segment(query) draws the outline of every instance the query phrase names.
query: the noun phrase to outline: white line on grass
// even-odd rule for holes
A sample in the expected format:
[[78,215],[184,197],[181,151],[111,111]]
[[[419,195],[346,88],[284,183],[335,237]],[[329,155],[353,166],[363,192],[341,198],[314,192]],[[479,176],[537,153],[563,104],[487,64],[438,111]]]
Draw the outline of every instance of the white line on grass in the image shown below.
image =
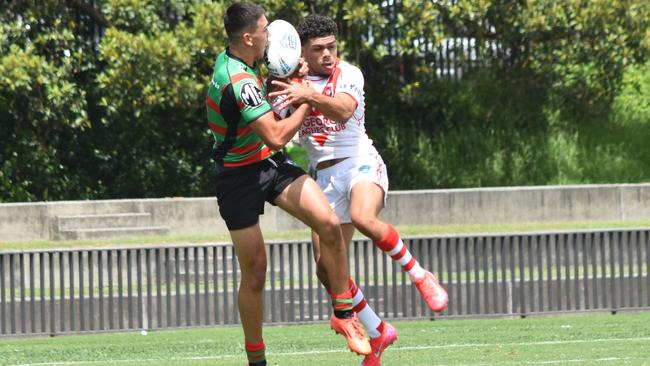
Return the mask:
[[[391,347],[391,353],[398,351],[461,348],[507,346],[536,346],[566,344],[593,343],[604,342],[621,342],[650,341],[650,337],[636,337],[634,338],[609,338],[585,340],[568,340],[525,342],[499,343],[472,343],[450,344],[423,346],[405,346],[401,347],[397,346]],[[180,361],[205,360],[231,358],[237,358],[242,357],[242,354],[234,355],[223,355],[196,357],[177,357],[161,359],[148,358],[144,359],[110,359],[86,361],[61,361],[38,363],[12,364],[8,366],[43,366],[70,365],[106,363],[147,362],[155,362],[163,360],[168,361]],[[571,363],[579,363],[589,361],[597,361],[604,362],[622,360],[626,358],[607,357],[609,358],[593,359],[557,360],[547,361],[525,362],[529,364],[548,364]],[[342,349],[334,349],[330,350],[320,350],[293,352],[272,353],[273,356],[296,356],[320,354],[339,353]]]
[[539,361],[535,362],[526,362],[526,364],[558,364],[571,363],[596,362],[608,362],[628,360],[632,358],[626,357],[622,358],[616,357],[606,357],[608,358],[590,359],[582,359],[560,360]]

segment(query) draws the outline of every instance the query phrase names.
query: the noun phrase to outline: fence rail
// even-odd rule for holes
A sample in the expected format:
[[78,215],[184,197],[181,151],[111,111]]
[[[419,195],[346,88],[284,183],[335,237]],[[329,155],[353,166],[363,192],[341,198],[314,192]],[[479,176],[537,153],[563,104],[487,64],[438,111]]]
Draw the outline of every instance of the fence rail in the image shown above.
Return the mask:
[[[351,274],[376,312],[384,318],[419,318],[494,315],[524,315],[539,313],[650,308],[650,228],[644,229],[419,237],[405,238],[405,243],[424,267],[432,269],[449,292],[450,305],[442,314],[434,314],[426,307],[408,277],[394,261],[365,239],[351,243],[349,261]],[[209,244],[156,247],[134,247],[70,250],[0,252],[0,336],[59,334],[118,330],[187,327],[238,323],[237,294],[239,271],[233,247],[227,244]],[[268,270],[266,287],[264,320],[268,323],[299,322],[328,319],[331,313],[328,297],[316,277],[310,241],[272,242],[267,245]]]

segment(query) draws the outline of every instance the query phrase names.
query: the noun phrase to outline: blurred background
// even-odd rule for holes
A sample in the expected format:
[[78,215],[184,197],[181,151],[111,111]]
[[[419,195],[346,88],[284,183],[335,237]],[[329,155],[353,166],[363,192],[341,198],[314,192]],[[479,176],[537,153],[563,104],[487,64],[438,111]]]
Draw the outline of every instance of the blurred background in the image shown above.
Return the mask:
[[[650,182],[650,3],[644,0],[574,1],[449,0],[445,1],[259,1],[266,9],[269,20],[280,18],[295,23],[311,12],[333,16],[339,25],[339,52],[342,58],[361,67],[366,79],[366,128],[389,166],[391,189],[415,189],[595,183]],[[43,1],[4,1],[0,7],[0,202],[6,202],[183,196],[188,197],[213,196],[214,175],[209,152],[213,140],[208,131],[204,101],[215,57],[227,45],[221,18],[230,1],[216,2],[189,0],[47,0]]]

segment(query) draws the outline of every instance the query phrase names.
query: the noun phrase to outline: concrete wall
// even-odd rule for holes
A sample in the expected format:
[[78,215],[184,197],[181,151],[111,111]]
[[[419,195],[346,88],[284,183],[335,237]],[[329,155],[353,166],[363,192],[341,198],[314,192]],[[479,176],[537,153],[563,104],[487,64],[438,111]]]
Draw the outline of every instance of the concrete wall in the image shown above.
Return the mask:
[[620,185],[586,185],[523,187],[435,190],[407,191],[396,191],[389,194],[388,206],[382,216],[389,221],[402,224],[474,224],[536,222],[584,221],[589,220],[641,220],[650,218],[650,184],[624,184]]
[[[419,225],[476,224],[529,222],[547,222],[597,220],[641,220],[650,218],[650,184],[623,184],[619,185],[584,185],[463,189],[403,191],[393,191],[389,193],[387,207],[382,213],[382,217],[393,224]],[[56,237],[54,222],[57,216],[141,212],[151,213],[154,225],[169,227],[169,235],[188,234],[211,234],[226,233],[226,227],[219,215],[215,197],[200,198],[179,198],[19,203],[0,204],[0,241],[35,240],[48,240]],[[267,204],[260,222],[265,230],[289,230],[305,227],[301,223],[277,208]]]

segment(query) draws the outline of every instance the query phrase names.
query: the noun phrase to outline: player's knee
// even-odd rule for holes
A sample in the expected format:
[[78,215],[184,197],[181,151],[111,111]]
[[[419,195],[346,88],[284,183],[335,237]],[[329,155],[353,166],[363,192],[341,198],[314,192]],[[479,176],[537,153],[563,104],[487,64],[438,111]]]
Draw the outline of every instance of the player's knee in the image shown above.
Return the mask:
[[[257,271],[252,273],[247,276],[246,285],[251,291],[258,292],[263,291],[266,279],[266,270],[263,271]],[[242,283],[244,280],[242,277]]]
[[367,213],[358,211],[359,212],[351,212],[351,219],[354,226],[356,228],[363,232],[371,230],[378,220],[375,216]]
[[265,272],[263,272],[255,275],[253,280],[251,284],[252,289],[255,291],[259,291],[259,292],[263,291],[266,279],[265,276]]
[[251,260],[245,261],[240,261],[241,270],[242,278],[242,283],[250,289],[256,291],[261,291],[265,285],[267,267],[265,258],[252,258]]
[[337,216],[332,212],[326,220],[320,223],[318,228],[316,230],[321,240],[321,245],[325,245],[327,244],[336,242],[338,238],[342,235],[340,226],[340,222]]

